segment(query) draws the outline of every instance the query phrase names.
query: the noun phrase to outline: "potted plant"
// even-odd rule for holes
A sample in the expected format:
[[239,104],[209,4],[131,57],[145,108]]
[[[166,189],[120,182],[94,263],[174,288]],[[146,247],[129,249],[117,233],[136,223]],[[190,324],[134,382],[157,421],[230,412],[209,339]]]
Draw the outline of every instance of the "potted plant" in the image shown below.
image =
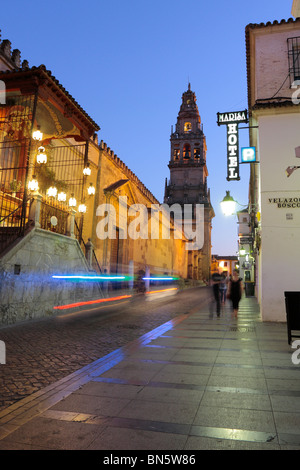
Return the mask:
[[15,197],[17,192],[20,191],[22,184],[22,182],[15,179],[13,179],[10,183],[10,188],[12,192],[12,196],[14,196]]

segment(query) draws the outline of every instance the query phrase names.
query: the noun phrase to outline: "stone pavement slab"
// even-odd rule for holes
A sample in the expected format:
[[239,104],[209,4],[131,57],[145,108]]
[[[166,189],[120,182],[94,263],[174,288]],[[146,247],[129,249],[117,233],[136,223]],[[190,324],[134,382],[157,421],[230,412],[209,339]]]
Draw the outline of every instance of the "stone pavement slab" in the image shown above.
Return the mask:
[[300,368],[291,361],[293,351],[287,341],[286,324],[261,323],[257,301],[253,298],[243,298],[238,319],[233,319],[228,305],[223,307],[221,317],[212,316],[209,306],[202,307],[190,314],[179,316],[123,347],[4,410],[0,414],[0,449],[152,450],[192,451],[203,450],[282,450],[291,449],[300,450]]

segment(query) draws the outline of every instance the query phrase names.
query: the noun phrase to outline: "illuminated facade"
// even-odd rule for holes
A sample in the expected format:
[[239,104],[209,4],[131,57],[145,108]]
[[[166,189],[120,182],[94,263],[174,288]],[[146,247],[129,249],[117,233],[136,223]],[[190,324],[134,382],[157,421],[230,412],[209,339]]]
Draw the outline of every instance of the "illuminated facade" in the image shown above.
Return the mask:
[[[31,67],[25,59],[21,62],[19,50],[11,51],[11,41],[5,40],[0,43],[0,86],[0,113],[0,323],[7,324],[26,319],[53,314],[53,306],[77,303],[104,296],[103,291],[97,283],[69,284],[61,280],[54,281],[51,275],[68,274],[107,273],[121,273],[135,275],[140,272],[151,275],[171,275],[187,278],[187,263],[186,240],[180,229],[163,214],[156,227],[158,236],[152,236],[150,220],[153,206],[159,206],[159,202],[129,168],[102,140],[99,144],[97,133],[99,127],[45,66]],[[140,206],[146,217],[140,234],[135,230],[132,237],[129,233],[135,222],[135,214],[132,208]],[[107,228],[103,222],[106,216],[115,236],[104,234]],[[133,285],[127,282],[118,286],[127,289]],[[161,236],[165,228],[169,230],[170,237]],[[109,206],[107,215],[100,210]]]
[[[256,258],[256,292],[261,308],[262,319],[266,321],[285,321],[286,317],[284,291],[299,290],[299,279],[300,198],[298,170],[293,173],[294,167],[298,167],[300,140],[299,136],[300,118],[299,92],[300,78],[300,18],[248,25],[246,29],[248,96],[250,123],[250,145],[257,148],[259,164],[251,164],[249,206],[253,216],[251,222],[254,238],[254,246]],[[299,2],[295,1],[294,10],[299,12]]]
[[204,238],[202,249],[198,250],[189,251],[188,256],[188,277],[197,280],[208,280],[210,276],[211,244],[211,221],[214,216],[214,212],[210,200],[210,191],[207,186],[207,182],[208,172],[206,162],[206,141],[196,100],[196,96],[188,84],[188,90],[182,94],[182,102],[178,116],[175,131],[172,130],[170,139],[171,145],[171,152],[169,164],[170,174],[170,179],[168,183],[166,179],[164,202],[169,205],[178,204],[183,208],[191,204],[192,210],[192,226],[196,226],[196,205],[203,205],[204,209],[204,218],[203,222]]
[[228,274],[230,277],[238,264],[238,258],[235,256],[230,256],[212,255],[212,262],[211,269],[212,273],[215,272]]

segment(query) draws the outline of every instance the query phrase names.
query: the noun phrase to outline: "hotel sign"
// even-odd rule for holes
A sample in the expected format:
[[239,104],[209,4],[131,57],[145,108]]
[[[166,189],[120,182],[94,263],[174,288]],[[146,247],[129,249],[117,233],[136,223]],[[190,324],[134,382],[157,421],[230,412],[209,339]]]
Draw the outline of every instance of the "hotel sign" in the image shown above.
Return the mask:
[[233,123],[247,123],[248,121],[248,112],[249,111],[246,110],[242,111],[233,112],[221,113],[217,113],[218,119],[217,123],[220,125],[228,124]]
[[217,121],[218,125],[227,125],[227,180],[229,181],[240,180],[239,171],[239,144],[238,123],[248,123],[248,115],[247,110],[243,111],[232,112],[224,113],[217,113]]
[[237,123],[227,124],[227,181],[234,180],[240,180],[239,173],[239,142],[238,125]]

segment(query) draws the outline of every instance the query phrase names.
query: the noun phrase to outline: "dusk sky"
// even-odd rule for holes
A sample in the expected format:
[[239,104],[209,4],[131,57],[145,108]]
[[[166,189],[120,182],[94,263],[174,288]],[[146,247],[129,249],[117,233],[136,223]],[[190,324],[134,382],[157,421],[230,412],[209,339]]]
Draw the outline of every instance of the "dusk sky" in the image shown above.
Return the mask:
[[[208,184],[215,213],[212,234],[212,254],[235,255],[237,250],[237,217],[224,218],[219,205],[227,189],[241,205],[246,205],[248,198],[249,166],[240,165],[240,182],[226,182],[226,126],[217,126],[217,112],[245,110],[248,106],[247,98],[245,28],[247,24],[291,18],[292,0],[253,0],[249,2],[238,0],[204,2],[203,0],[109,0],[63,1],[54,0],[50,2],[15,0],[2,5],[0,27],[3,39],[10,39],[13,49],[21,50],[21,59],[29,60],[29,66],[45,65],[65,88],[101,128],[98,135],[138,177],[159,201],[163,202],[165,178],[169,178],[170,140],[171,126],[175,125],[181,102],[182,93],[187,90],[189,81],[195,93],[207,143]],[[248,130],[240,130],[240,147],[249,145]]]

